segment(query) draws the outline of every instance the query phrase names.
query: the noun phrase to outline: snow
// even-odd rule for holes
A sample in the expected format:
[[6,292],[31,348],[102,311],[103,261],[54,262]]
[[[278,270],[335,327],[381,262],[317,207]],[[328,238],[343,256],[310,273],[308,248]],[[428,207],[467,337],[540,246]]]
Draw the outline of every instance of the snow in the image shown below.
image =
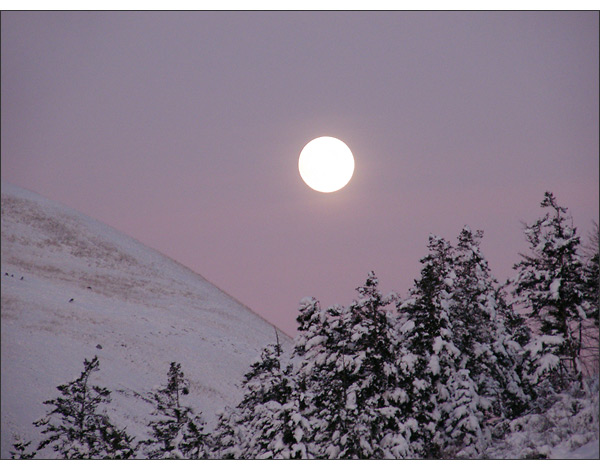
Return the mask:
[[581,306],[577,305],[576,308],[577,312],[579,317],[583,320],[587,319],[587,316],[585,312]]
[[561,278],[556,278],[550,285],[549,287],[551,295],[551,298],[555,300],[559,298],[559,290],[562,282]]
[[439,360],[438,356],[435,354],[431,356],[428,366],[434,376],[439,374],[440,370]]
[[415,325],[414,321],[410,320],[409,319],[400,329],[401,333],[405,333],[410,332],[413,328],[414,330]]
[[419,379],[414,379],[413,382],[413,386],[414,386],[416,390],[422,390],[426,388],[427,387],[427,383],[425,380]]
[[324,336],[315,336],[308,341],[307,342],[305,346],[306,350],[311,349],[316,346],[326,341],[327,338]]
[[348,392],[346,402],[346,409],[351,410],[357,409],[356,408],[356,390],[352,390]]
[[553,459],[599,459],[600,457],[599,446],[600,448],[600,442],[597,438],[580,447],[576,449],[569,451],[562,451],[562,449],[554,449],[551,455]]
[[539,362],[539,366],[536,372],[537,376],[543,373],[556,367],[560,363],[560,359],[556,356],[550,353],[547,353],[541,357]]
[[567,393],[561,394],[553,405],[538,414],[531,412],[509,422],[510,429],[506,429],[497,436],[485,452],[485,457],[494,459],[505,458],[526,458],[539,457],[557,459],[599,459],[598,444],[598,384],[596,379],[590,386],[590,395],[586,397],[577,397]]
[[401,365],[403,369],[404,370],[409,371],[413,370],[415,362],[416,362],[418,358],[414,354],[410,353],[406,353],[408,354],[404,354],[401,360]]
[[564,340],[561,335],[541,335],[543,336],[536,337],[529,343],[525,347],[525,349],[530,351],[532,355],[536,355],[540,353],[543,349],[545,345],[556,345],[561,344]]
[[[239,385],[252,360],[267,344],[276,342],[274,327],[256,314],[199,275],[161,254],[99,222],[27,190],[2,182],[1,307],[1,459],[9,458],[15,433],[36,443],[40,436],[31,423],[46,414],[43,401],[57,396],[56,387],[77,377],[82,370],[84,358],[99,357],[100,365],[95,382],[113,391],[109,413],[118,425],[127,427],[128,433],[142,438],[150,408],[141,396],[165,381],[170,361],[180,362],[191,387],[187,404],[202,412],[209,431],[216,421],[215,410],[236,404],[240,397]],[[291,349],[291,339],[279,330],[279,338],[284,349]]]

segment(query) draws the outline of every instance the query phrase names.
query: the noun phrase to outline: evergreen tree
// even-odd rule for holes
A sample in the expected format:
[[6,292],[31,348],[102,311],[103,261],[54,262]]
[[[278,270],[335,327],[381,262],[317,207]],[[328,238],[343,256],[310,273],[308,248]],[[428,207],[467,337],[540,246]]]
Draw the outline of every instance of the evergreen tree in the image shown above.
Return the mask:
[[477,458],[484,447],[484,436],[482,431],[483,413],[485,407],[480,404],[481,399],[476,389],[476,385],[467,369],[460,369],[449,378],[448,388],[451,398],[442,406],[446,417],[444,421],[445,431],[448,437],[448,444],[444,449],[443,454],[444,458]]
[[295,346],[297,354],[301,356],[304,354],[304,349],[297,350],[305,344],[307,336],[312,337],[320,330],[324,319],[324,313],[321,311],[319,302],[313,297],[306,297],[301,299],[299,307],[299,314],[297,318],[298,325],[297,329],[303,334],[297,337],[305,339],[302,341],[295,341]]
[[499,328],[496,300],[496,292],[493,286],[487,263],[479,249],[483,231],[478,231],[474,234],[469,227],[465,226],[459,235],[453,263],[456,274],[456,281],[453,286],[453,296],[452,321],[456,338],[456,343],[461,352],[461,367],[468,369],[472,378],[477,381],[482,392],[490,397],[494,385],[482,383],[485,377],[492,377],[495,358],[491,349]]
[[521,349],[517,343],[512,342],[505,325],[505,319],[517,320],[504,300],[496,281],[491,275],[487,261],[479,249],[483,231],[474,232],[466,225],[460,233],[452,265],[456,271],[456,281],[452,287],[453,293],[452,322],[458,347],[461,352],[460,367],[468,370],[470,378],[476,383],[476,391],[479,396],[479,403],[486,411],[485,416],[508,416],[513,417],[522,412],[528,399],[522,388],[518,367],[520,362]]
[[297,371],[304,405],[302,412],[309,424],[311,446],[310,451],[315,458],[386,458],[407,456],[408,448],[398,406],[401,395],[399,388],[395,360],[398,344],[391,314],[386,308],[392,300],[383,297],[377,288],[378,280],[371,271],[364,286],[358,287],[359,297],[348,309],[336,306],[327,310],[324,315],[315,308],[316,302],[308,303],[310,314],[301,316],[304,325],[311,324],[309,328],[303,328],[296,354],[300,359]]
[[280,370],[275,372],[276,381],[273,385],[281,391],[277,398],[257,405],[254,411],[252,419],[247,425],[248,433],[251,437],[247,452],[243,454],[245,458],[294,459],[308,458],[308,452],[306,439],[309,435],[307,422],[299,412],[299,403],[291,375],[291,368],[287,367],[285,371]]
[[500,290],[501,294],[498,298],[499,311],[501,312],[506,335],[505,347],[512,362],[511,364],[504,366],[515,372],[519,387],[514,391],[508,384],[505,389],[503,402],[506,406],[502,413],[507,418],[512,419],[522,415],[530,409],[531,401],[536,394],[528,373],[529,357],[525,348],[530,342],[532,338],[532,332],[528,325],[524,316],[513,308],[513,300],[506,300],[504,289],[511,284],[507,282]]
[[33,459],[38,452],[28,450],[30,445],[31,445],[31,441],[23,441],[20,437],[16,437],[13,446],[14,450],[10,451],[11,459]]
[[[294,376],[294,397],[303,428],[303,440],[308,443],[307,454],[309,458],[319,455],[324,458],[324,453],[319,454],[318,447],[315,443],[315,438],[324,422],[316,418],[332,400],[330,385],[324,382],[326,375],[326,370],[323,366],[332,346],[335,347],[336,338],[331,323],[338,325],[342,307],[335,306],[325,311],[321,310],[319,302],[313,297],[307,297],[300,300],[299,314],[297,318],[299,334],[295,338],[292,375]],[[315,387],[317,382],[322,382],[322,388]]]
[[513,419],[524,414],[529,408],[533,395],[532,386],[527,377],[524,345],[528,344],[531,337],[531,333],[522,316],[511,307],[510,303],[506,301],[501,288],[496,291],[496,301],[498,317],[495,341],[492,347],[497,361],[492,369],[495,388],[493,395],[492,411],[498,416],[509,419]]
[[408,449],[403,446],[405,428],[400,426],[399,393],[400,393],[398,372],[395,366],[398,341],[391,312],[387,308],[391,299],[384,298],[378,288],[378,280],[371,271],[364,285],[358,288],[359,298],[349,306],[345,325],[350,335],[349,350],[353,352],[345,359],[347,370],[346,375],[349,382],[346,399],[348,408],[354,411],[355,426],[348,429],[348,441],[342,450],[340,457],[366,458],[403,457]]
[[250,371],[246,374],[243,384],[245,391],[244,397],[236,409],[222,416],[217,429],[217,454],[225,458],[261,459],[272,458],[305,458],[307,454],[303,441],[304,433],[300,432],[301,428],[301,417],[297,411],[297,401],[293,396],[294,385],[290,375],[290,369],[281,367],[281,346],[277,345],[269,345],[262,351],[260,359],[253,363]]
[[178,446],[184,458],[189,459],[204,459],[210,457],[210,451],[209,434],[204,432],[204,422],[200,415],[197,415],[190,413],[186,424],[183,429],[182,438]]
[[195,415],[192,408],[181,404],[181,397],[189,393],[189,383],[186,379],[179,363],[171,362],[168,374],[167,385],[152,393],[150,398],[154,402],[155,408],[152,415],[158,417],[149,423],[151,438],[142,442],[147,457],[151,459],[188,458],[206,458],[206,435],[203,431],[204,425],[200,416]]
[[524,229],[530,248],[531,255],[522,255],[522,260],[513,267],[517,272],[514,287],[517,303],[526,308],[529,318],[538,324],[542,338],[534,339],[535,343],[527,347],[532,365],[530,375],[534,383],[547,378],[556,391],[565,389],[575,379],[581,382],[581,367],[579,359],[581,348],[581,331],[586,315],[584,308],[584,292],[581,260],[578,253],[580,240],[570,219],[565,216],[567,209],[558,205],[552,193],[546,192],[541,206],[550,210],[546,215]]
[[[501,311],[504,312],[504,325],[511,341],[517,344],[521,349],[527,345],[531,340],[532,332],[526,321],[526,318],[516,310],[513,307],[512,301],[506,301],[504,295],[500,296],[501,302]],[[505,287],[511,283],[509,282],[503,287]]]
[[595,223],[589,242],[585,248],[587,256],[583,271],[584,285],[584,299],[587,303],[586,308],[586,317],[594,321],[593,322],[597,330],[600,321],[599,314],[600,273],[599,260],[599,241],[600,237],[598,224]]
[[401,385],[408,395],[400,407],[406,421],[412,420],[417,423],[410,437],[410,444],[415,455],[421,458],[441,458],[449,441],[443,423],[444,416],[441,411],[443,406],[448,404],[450,399],[449,380],[457,373],[457,363],[460,359],[460,353],[454,342],[454,336],[450,316],[450,311],[452,304],[452,288],[457,277],[452,267],[452,247],[442,238],[431,235],[429,239],[429,254],[421,260],[422,266],[421,275],[405,301],[398,304],[402,348],[398,358],[398,368],[401,372]]
[[53,450],[66,459],[80,459],[99,458],[122,459],[133,457],[136,449],[132,446],[132,439],[124,430],[120,429],[113,424],[103,410],[98,410],[99,406],[104,405],[110,402],[110,391],[103,387],[88,384],[91,374],[99,369],[99,359],[95,357],[90,361],[84,359],[84,369],[79,378],[67,384],[58,386],[61,396],[43,403],[53,407],[46,417],[35,422],[34,426],[42,428],[42,434],[48,436],[37,446],[39,450],[51,445]]
[[584,323],[584,327],[582,331],[581,357],[584,365],[587,369],[589,373],[593,371],[598,372],[598,353],[600,320],[599,315],[600,272],[599,265],[599,248],[600,236],[598,224],[594,222],[594,228],[592,232],[588,243],[584,248],[585,261],[583,270],[584,290],[583,296],[585,303],[584,307],[587,319]]
[[242,444],[242,458],[274,458],[278,452],[285,452],[286,444],[292,444],[291,440],[284,442],[282,437],[279,433],[281,426],[287,424],[279,421],[284,407],[290,399],[292,392],[292,385],[282,369],[281,360],[281,349],[279,344],[268,346],[264,349],[260,360],[253,364],[250,372],[246,374],[244,384],[246,393],[239,407],[241,419],[239,423],[246,431],[246,439]]
[[236,409],[228,407],[218,413],[218,423],[212,435],[211,457],[222,459],[237,459],[242,457],[242,450],[239,444],[244,440],[243,431],[237,424],[240,420]]
[[[299,385],[300,406],[309,423],[310,437],[310,454],[317,458],[337,458],[340,452],[339,443],[341,433],[352,427],[352,416],[354,405],[347,400],[349,382],[348,373],[352,352],[348,346],[349,334],[345,324],[346,310],[338,305],[328,308],[324,315],[317,313],[315,327],[306,344],[307,350],[302,358],[297,374]],[[300,338],[300,344],[304,339]]]

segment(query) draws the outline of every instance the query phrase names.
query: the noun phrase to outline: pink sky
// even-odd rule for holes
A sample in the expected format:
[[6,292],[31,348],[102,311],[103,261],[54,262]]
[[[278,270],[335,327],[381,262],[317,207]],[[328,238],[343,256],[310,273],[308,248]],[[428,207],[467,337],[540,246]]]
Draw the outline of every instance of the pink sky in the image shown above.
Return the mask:
[[[486,232],[481,246],[497,279],[506,280],[526,246],[519,221],[532,221],[543,213],[539,205],[545,190],[553,191],[561,205],[569,207],[581,235],[586,239],[599,210],[598,12],[291,12],[193,12],[177,13],[153,12],[3,12],[1,18],[1,125],[2,179],[42,194],[111,225],[193,269],[290,334],[294,334],[298,301],[305,296],[316,296],[324,306],[350,303],[371,269],[379,276],[382,289],[404,295],[419,273],[430,232],[454,241],[464,223]],[[350,145],[356,160],[355,176],[343,190],[328,194],[315,192],[301,181],[297,167],[298,154],[309,140],[322,135],[335,136]]]

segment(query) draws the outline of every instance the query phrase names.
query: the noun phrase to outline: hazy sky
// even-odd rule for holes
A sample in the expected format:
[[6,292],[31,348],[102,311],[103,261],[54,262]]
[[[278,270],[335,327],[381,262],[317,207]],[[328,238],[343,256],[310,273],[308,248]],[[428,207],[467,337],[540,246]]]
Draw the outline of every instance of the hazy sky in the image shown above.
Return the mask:
[[[569,207],[580,233],[585,239],[599,211],[598,12],[247,12],[147,13],[99,12],[3,12],[1,16],[1,178],[63,203],[119,229],[193,269],[290,334],[294,334],[298,300],[308,295],[317,297],[324,306],[350,303],[370,269],[376,271],[385,294],[393,289],[403,296],[418,275],[430,232],[454,241],[464,223],[486,232],[481,246],[497,279],[506,280],[526,246],[519,221],[531,222],[543,213],[539,205],[546,190],[553,191],[561,205]],[[352,181],[338,193],[316,193],[301,181],[296,162],[305,143],[321,135],[335,136],[350,145],[357,163]]]

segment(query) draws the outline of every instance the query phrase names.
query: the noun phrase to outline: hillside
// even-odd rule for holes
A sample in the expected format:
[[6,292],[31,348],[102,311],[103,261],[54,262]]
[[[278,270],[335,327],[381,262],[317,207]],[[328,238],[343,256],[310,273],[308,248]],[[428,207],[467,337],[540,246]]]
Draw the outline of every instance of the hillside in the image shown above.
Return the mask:
[[[126,426],[130,433],[141,437],[144,431],[143,421],[151,409],[140,396],[165,382],[170,361],[178,361],[192,384],[188,403],[202,413],[211,427],[218,409],[240,399],[238,387],[244,374],[265,345],[275,341],[274,327],[201,276],[135,240],[97,221],[36,194],[2,182],[1,309],[1,458],[9,458],[14,433],[37,442],[37,431],[30,423],[46,414],[42,401],[57,396],[56,386],[74,379],[82,371],[83,358],[99,357],[101,369],[96,376],[97,382],[113,391],[113,414],[117,423]],[[292,340],[280,331],[279,339],[288,350]]]

